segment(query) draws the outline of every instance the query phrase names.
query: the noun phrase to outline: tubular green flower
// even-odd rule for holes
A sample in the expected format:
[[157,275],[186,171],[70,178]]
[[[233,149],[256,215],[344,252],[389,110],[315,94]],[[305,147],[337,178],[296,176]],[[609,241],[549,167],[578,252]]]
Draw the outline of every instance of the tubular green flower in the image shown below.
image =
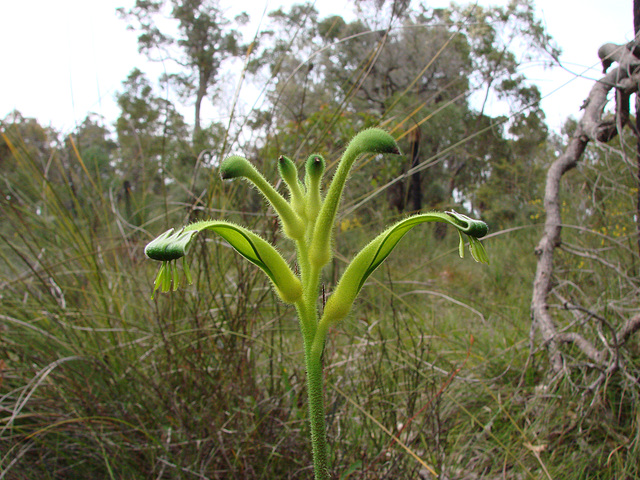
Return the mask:
[[[224,221],[212,220],[197,222],[186,227],[177,233],[173,233],[173,229],[161,235],[144,248],[148,257],[163,262],[157,277],[154,292],[158,289],[164,292],[169,291],[173,280],[174,290],[177,286],[173,261],[184,256],[193,237],[202,230],[212,230],[224,238],[237,252],[262,269],[272,282],[276,291],[285,303],[294,303],[302,294],[302,288],[300,280],[291,270],[286,262],[273,246],[257,235],[243,227]],[[185,271],[189,280],[190,274],[187,267]]]
[[395,224],[382,233],[361,250],[359,254],[353,259],[344,272],[333,293],[327,301],[321,323],[326,322],[327,327],[344,318],[350,310],[356,297],[367,279],[373,272],[388,256],[406,233],[416,225],[427,222],[442,222],[455,226],[460,234],[461,246],[464,245],[462,234],[469,238],[472,255],[475,260],[482,263],[488,263],[488,258],[483,246],[477,238],[486,235],[488,228],[484,222],[470,218],[455,212],[449,213],[432,212],[412,216]]
[[283,179],[289,190],[290,194],[290,203],[297,214],[303,218],[305,214],[304,209],[304,188],[299,179],[297,169],[293,161],[285,156],[281,156],[278,161],[278,170],[282,179]]
[[294,210],[292,206],[274,189],[246,158],[238,156],[230,156],[223,161],[220,166],[220,175],[224,179],[244,178],[254,184],[278,214],[281,220],[284,232],[289,238],[296,239],[302,238],[304,234],[305,230],[302,220]]
[[[307,159],[305,166],[305,184],[307,193],[305,207],[305,214],[308,219],[312,219],[309,226],[313,227],[322,203],[321,188],[322,180],[326,166],[326,162],[322,156],[314,154]],[[311,234],[313,232],[307,232]]]
[[336,215],[345,184],[352,166],[359,156],[366,153],[383,154],[387,153],[396,154],[401,153],[393,137],[383,130],[375,128],[371,128],[358,133],[350,142],[339,163],[317,218],[310,250],[310,259],[319,269],[330,261],[332,255],[331,248],[331,237]]

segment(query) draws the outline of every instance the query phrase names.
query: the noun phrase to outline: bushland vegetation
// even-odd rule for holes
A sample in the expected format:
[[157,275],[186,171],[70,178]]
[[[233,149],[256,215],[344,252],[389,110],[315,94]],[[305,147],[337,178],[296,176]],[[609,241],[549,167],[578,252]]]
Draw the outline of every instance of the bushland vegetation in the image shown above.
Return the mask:
[[[125,79],[117,96],[120,114],[114,123],[91,114],[72,132],[61,132],[15,112],[2,120],[0,131],[0,478],[302,479],[312,477],[301,339],[293,310],[274,295],[265,276],[219,239],[197,237],[190,249],[192,285],[152,298],[156,266],[143,255],[144,246],[165,229],[199,220],[226,218],[246,225],[278,246],[282,240],[274,212],[264,213],[260,194],[243,183],[221,181],[216,168],[230,153],[243,152],[271,182],[277,180],[277,158],[285,153],[299,165],[313,152],[324,156],[329,173],[354,134],[367,127],[381,127],[396,139],[404,156],[363,158],[352,171],[338,219],[334,258],[321,284],[329,294],[352,256],[384,226],[411,213],[452,209],[484,220],[491,229],[484,243],[492,263],[488,266],[457,261],[458,234],[444,229],[413,230],[364,285],[354,313],[330,330],[323,355],[328,434],[334,479],[420,478],[465,479],[630,479],[640,477],[640,349],[638,341],[640,262],[638,255],[636,129],[628,100],[639,82],[607,84],[619,97],[618,105],[585,120],[569,118],[560,133],[547,129],[538,89],[519,73],[523,61],[554,61],[558,53],[527,0],[514,1],[504,7],[458,6],[435,10],[422,3],[361,1],[357,19],[321,15],[309,4],[271,11],[258,33],[239,35],[247,17],[224,21],[215,2],[177,0],[169,2],[138,2],[134,10],[120,12],[140,33],[141,50],[175,58],[176,71],[154,80],[137,68]],[[563,174],[555,201],[549,201],[547,170],[578,140],[583,141],[578,159]],[[636,77],[635,43],[602,50],[603,65]],[[561,226],[561,241],[553,240],[550,279],[542,297],[535,297],[544,237]],[[200,114],[203,100],[215,104],[226,120],[212,122]],[[156,14],[176,19],[170,36],[155,25]],[[505,115],[491,114],[492,98],[509,106]],[[190,100],[195,110],[186,121],[180,102]],[[261,93],[257,103],[244,103],[250,91]]]

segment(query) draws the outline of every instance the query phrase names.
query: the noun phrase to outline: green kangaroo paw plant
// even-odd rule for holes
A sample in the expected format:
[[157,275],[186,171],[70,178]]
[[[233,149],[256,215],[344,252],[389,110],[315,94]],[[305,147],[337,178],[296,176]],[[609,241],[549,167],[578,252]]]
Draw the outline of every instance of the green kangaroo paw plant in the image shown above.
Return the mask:
[[340,161],[324,198],[321,191],[326,162],[320,155],[311,155],[306,162],[304,183],[299,180],[297,168],[292,160],[282,155],[278,161],[278,170],[288,190],[288,199],[281,195],[245,158],[237,156],[228,157],[219,167],[222,179],[244,178],[257,188],[276,212],[285,235],[294,242],[299,270],[297,275],[274,247],[265,240],[245,228],[228,222],[213,220],[194,223],[178,231],[169,230],[148,244],[145,250],[147,257],[162,262],[152,292],[175,290],[180,283],[176,261],[183,257],[183,267],[187,281],[192,283],[185,256],[194,237],[203,230],[212,230],[226,240],[237,252],[262,269],[272,282],[274,289],[283,302],[295,305],[304,344],[310,431],[315,475],[316,480],[329,479],[330,466],[324,415],[322,353],[329,328],[347,316],[367,279],[388,256],[405,234],[415,226],[427,222],[443,222],[454,226],[460,235],[459,254],[464,257],[464,244],[467,240],[472,257],[479,262],[488,264],[488,255],[479,239],[487,235],[487,224],[453,211],[418,214],[399,221],[380,234],[359,252],[347,267],[320,315],[318,301],[321,269],[331,260],[334,223],[349,173],[356,160],[364,154],[399,154],[399,149],[394,139],[385,131],[373,128],[358,133],[349,144]]

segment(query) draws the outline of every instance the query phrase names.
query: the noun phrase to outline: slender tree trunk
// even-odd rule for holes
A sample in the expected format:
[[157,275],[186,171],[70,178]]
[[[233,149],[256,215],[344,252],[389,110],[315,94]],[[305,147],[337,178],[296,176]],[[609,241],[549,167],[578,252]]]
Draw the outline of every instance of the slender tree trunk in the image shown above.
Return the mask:
[[200,71],[199,76],[198,89],[196,94],[195,107],[194,129],[193,134],[193,143],[195,147],[198,147],[199,138],[201,130],[201,106],[204,99],[206,95],[208,84],[208,80],[206,71]]
[[[637,235],[637,241],[639,253],[640,253],[640,136],[638,136],[636,140],[636,150],[637,172],[637,181],[638,189],[637,196],[636,213]],[[634,32],[636,39],[640,31],[640,0],[633,0],[633,14]],[[636,132],[640,132],[640,102],[639,95],[636,93]]]
[[199,92],[195,102],[195,116],[194,121],[193,140],[194,147],[197,142],[201,130],[200,117],[201,107],[202,101],[204,97],[202,97]]
[[[422,202],[421,179],[420,171],[416,171],[411,175],[409,189],[409,195],[413,211],[418,212],[422,209]],[[412,169],[419,164],[420,136],[420,127],[418,127],[411,132],[411,142],[412,160],[411,167]]]

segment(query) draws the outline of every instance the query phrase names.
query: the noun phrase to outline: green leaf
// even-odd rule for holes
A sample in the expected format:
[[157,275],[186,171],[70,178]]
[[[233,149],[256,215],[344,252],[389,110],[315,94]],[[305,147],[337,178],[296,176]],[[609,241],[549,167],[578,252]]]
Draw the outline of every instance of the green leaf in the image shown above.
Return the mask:
[[373,272],[388,256],[406,233],[416,225],[427,222],[440,222],[447,223],[457,228],[461,236],[466,235],[470,241],[470,249],[473,257],[477,262],[488,263],[488,257],[481,243],[476,237],[484,236],[489,231],[485,223],[454,212],[450,213],[431,212],[410,217],[399,222],[387,229],[361,250],[347,267],[335,290],[326,303],[324,316],[333,324],[347,315],[357,295],[367,279]]
[[340,477],[340,480],[347,480],[350,475],[358,470],[362,468],[362,461],[358,460],[353,463],[344,471]]

